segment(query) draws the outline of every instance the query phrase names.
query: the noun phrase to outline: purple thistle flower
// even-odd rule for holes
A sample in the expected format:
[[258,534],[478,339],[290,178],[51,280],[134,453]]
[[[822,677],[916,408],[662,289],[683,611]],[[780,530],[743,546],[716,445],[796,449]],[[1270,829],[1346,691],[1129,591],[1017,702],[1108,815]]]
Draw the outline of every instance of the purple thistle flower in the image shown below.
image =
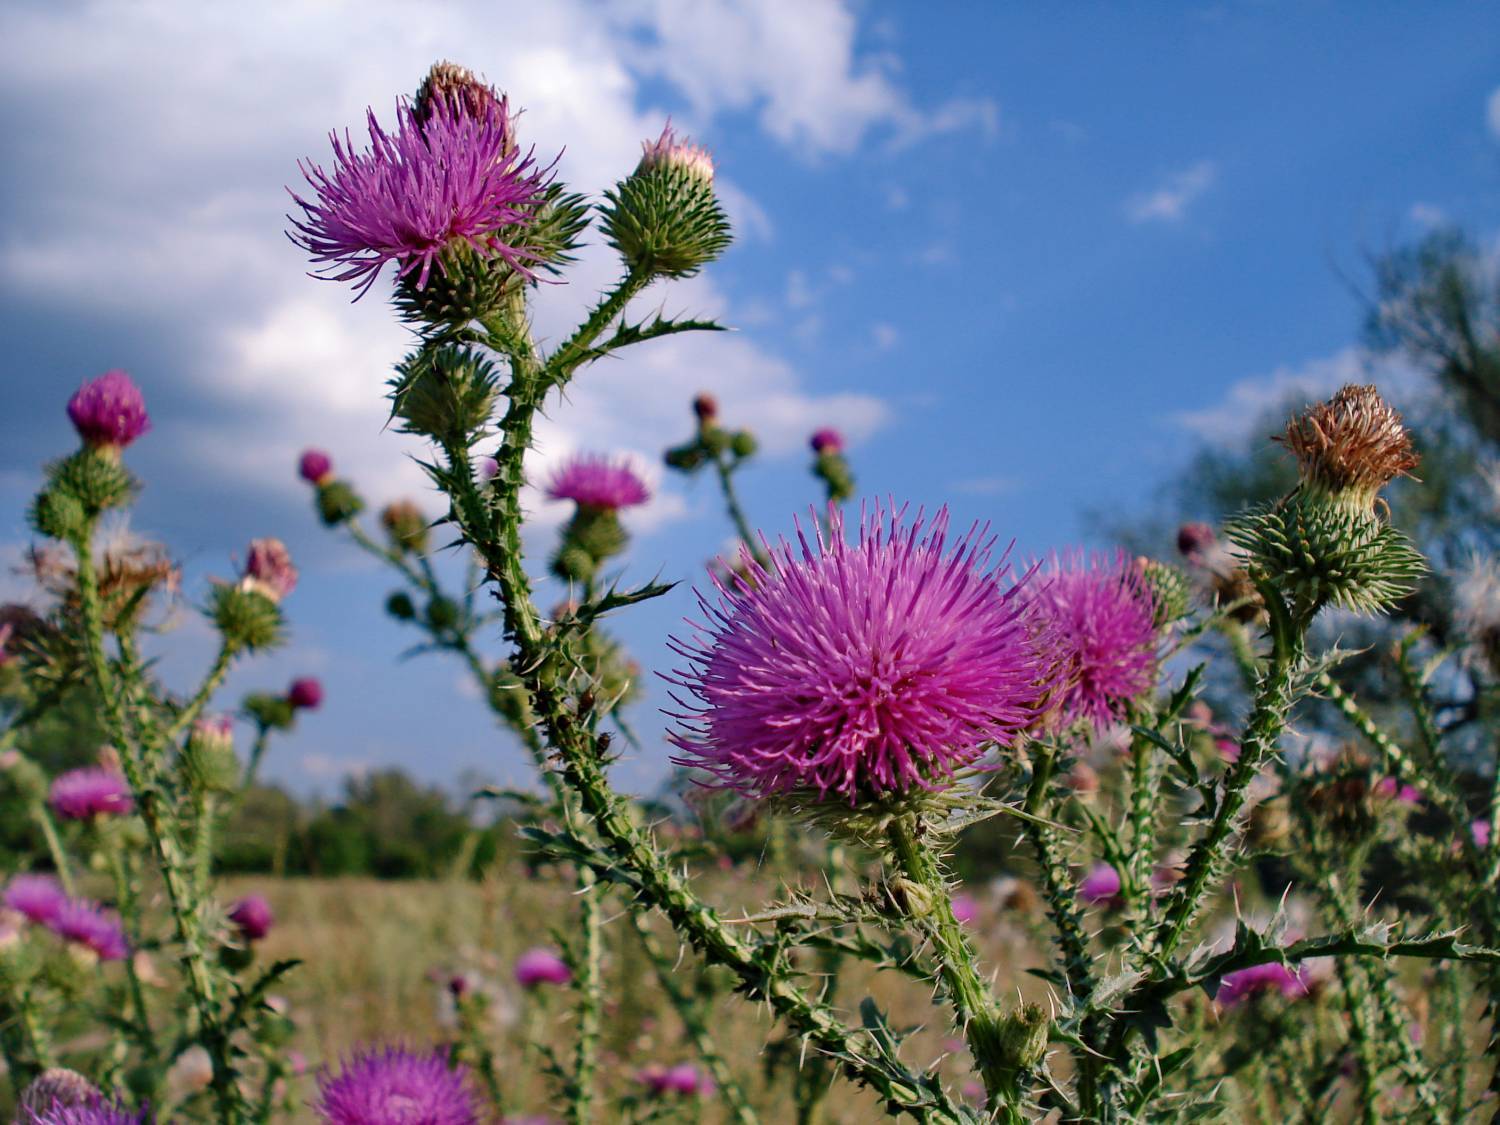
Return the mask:
[[54,811],[63,819],[84,820],[99,816],[125,815],[133,811],[134,803],[129,784],[123,776],[115,770],[101,767],[74,769],[58,776],[50,786],[49,802]]
[[150,421],[141,391],[124,370],[113,369],[86,383],[71,397],[67,405],[67,412],[77,432],[87,445],[98,448],[123,449],[150,429]]
[[1113,556],[1096,555],[1089,559],[1080,550],[1061,557],[1053,554],[1047,572],[1029,584],[1027,597],[1051,627],[1070,682],[1054,701],[1065,721],[1086,720],[1098,728],[1121,716],[1129,702],[1152,686],[1157,664],[1157,639],[1152,598],[1138,570],[1121,550]]
[[360,1049],[346,1059],[337,1075],[324,1070],[318,1077],[319,1097],[313,1108],[322,1120],[330,1125],[475,1125],[480,1119],[480,1101],[466,1066],[451,1064],[446,1051],[440,1050],[420,1054],[398,1047]]
[[841,432],[828,426],[814,432],[810,439],[810,448],[819,455],[826,453],[841,453],[846,446]]
[[252,894],[239,899],[229,910],[227,916],[247,941],[258,941],[267,936],[275,922],[275,915],[269,903],[263,896]]
[[966,893],[961,892],[952,896],[951,905],[955,920],[964,925],[969,925],[977,919],[979,912],[978,904],[972,896]]
[[349,135],[330,134],[336,160],[331,174],[307,161],[298,166],[318,195],[315,203],[290,194],[303,213],[302,221],[288,216],[295,231],[288,236],[319,264],[313,277],[359,283],[357,298],[367,292],[386,263],[396,261],[400,278],[415,272],[417,289],[424,289],[434,265],[447,274],[443,251],[465,245],[484,258],[499,258],[526,278],[532,276],[524,263],[535,254],[508,241],[503,228],[529,225],[550,178],[550,170],[538,169],[530,153],[523,157],[516,144],[507,102],[504,98],[473,106],[442,98],[431,100],[421,120],[407,101],[398,101],[396,133],[388,135],[377,122],[373,110],[367,111],[370,148],[357,154]]
[[298,573],[284,544],[277,538],[254,539],[250,545],[244,573],[243,585],[262,594],[272,601],[278,603],[293,591],[297,583]]
[[873,797],[946,787],[955,769],[974,763],[992,743],[1005,747],[1033,720],[1049,672],[1036,642],[1032,618],[1004,558],[989,570],[992,541],[977,526],[947,550],[948,511],[903,525],[904,509],[887,513],[878,506],[861,519],[857,544],[845,543],[843,515],[831,505],[827,534],[820,527],[812,544],[798,525],[799,551],[782,540],[766,570],[744,549],[739,563],[746,578],[711,576],[721,595],[716,605],[700,594],[699,603],[709,625],[693,623],[698,635],[670,643],[691,665],[668,679],[695,696],[690,713],[673,715],[685,724],[671,739],[686,754],[676,762],[705,769],[722,785],[756,796],[795,791],[835,794],[852,804]]
[[1484,849],[1490,846],[1492,826],[1489,820],[1481,818],[1470,822],[1470,834],[1474,844],[1477,848]]
[[1376,796],[1410,806],[1420,805],[1422,801],[1421,791],[1412,785],[1400,782],[1395,776],[1386,776],[1376,781],[1372,791]]
[[564,985],[572,980],[572,972],[566,962],[553,951],[542,948],[533,948],[522,953],[516,960],[513,971],[515,979],[522,987],[530,989],[540,984]]
[[1301,970],[1294,970],[1278,962],[1271,962],[1225,974],[1214,996],[1215,1002],[1225,1007],[1236,1006],[1255,994],[1274,991],[1289,999],[1307,996],[1309,988]]
[[112,912],[84,899],[68,899],[48,924],[49,928],[66,940],[86,947],[91,950],[103,961],[123,960],[129,952],[125,935],[118,917]]
[[[41,1093],[33,1095],[30,1091],[19,1109],[16,1125],[143,1125],[149,1120],[148,1111],[130,1109],[124,1104],[91,1089],[87,1094],[60,1093],[51,1097]],[[33,1083],[33,1089],[46,1079],[50,1071]]]
[[294,709],[316,709],[321,705],[324,695],[323,687],[320,681],[313,677],[302,677],[293,681],[288,690],[287,699]]
[[1122,888],[1122,881],[1116,869],[1107,863],[1100,862],[1095,864],[1080,883],[1078,890],[1078,898],[1089,906],[1112,906],[1118,903]]
[[32,922],[49,926],[67,903],[67,895],[56,879],[51,876],[40,874],[18,874],[11,879],[6,887],[2,900],[5,907],[23,915]]
[[571,500],[581,507],[612,511],[643,504],[651,497],[647,486],[630,466],[622,462],[614,462],[601,455],[579,455],[569,460],[554,473],[546,493],[552,500]]
[[326,452],[316,449],[308,449],[299,458],[299,474],[304,481],[317,486],[332,477],[332,459]]

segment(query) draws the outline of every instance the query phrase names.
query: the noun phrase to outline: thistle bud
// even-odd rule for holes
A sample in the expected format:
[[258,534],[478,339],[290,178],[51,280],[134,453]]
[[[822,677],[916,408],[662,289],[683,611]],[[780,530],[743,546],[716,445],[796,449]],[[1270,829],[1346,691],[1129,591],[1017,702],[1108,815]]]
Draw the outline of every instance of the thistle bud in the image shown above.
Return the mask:
[[350,520],[364,509],[364,501],[348,482],[330,478],[318,486],[316,493],[316,501],[319,517],[326,527],[336,527]]
[[753,434],[746,430],[739,430],[734,433],[730,442],[730,449],[737,459],[744,459],[753,455],[758,450],[758,443]]
[[1418,463],[1400,416],[1371,386],[1347,386],[1326,403],[1315,406],[1290,423],[1280,440],[1297,458],[1301,483],[1291,494],[1274,503],[1251,510],[1228,527],[1229,538],[1249,554],[1252,577],[1276,586],[1297,614],[1307,619],[1328,603],[1359,613],[1384,612],[1408,593],[1426,569],[1425,562],[1406,537],[1384,521],[1379,489]]
[[443,597],[435,597],[427,605],[425,615],[428,622],[433,628],[440,631],[452,629],[458,624],[462,616],[461,607],[451,599]]
[[1134,560],[1153,605],[1153,625],[1159,630],[1167,628],[1187,616],[1190,611],[1190,586],[1187,576],[1176,567],[1143,557]]
[[226,716],[200,717],[193,725],[180,760],[180,766],[186,785],[195,792],[225,794],[234,792],[239,787],[240,765],[234,750],[232,718]]
[[606,194],[603,229],[607,239],[633,269],[645,275],[678,278],[691,276],[722,253],[730,241],[729,223],[714,193],[714,162],[706,150],[678,137],[668,124],[657,140],[643,143],[643,155],[634,173]]
[[503,105],[503,101],[492,86],[486,83],[467,68],[441,59],[433,65],[419,86],[413,102],[413,111],[417,120],[424,124],[430,120],[436,111],[437,104],[441,102],[461,116],[482,118],[495,107]]
[[466,348],[449,345],[437,348],[424,348],[403,361],[391,383],[392,414],[403,421],[402,431],[436,439],[439,443],[467,446],[488,426],[498,393],[498,377],[490,361]]
[[294,719],[294,708],[288,697],[264,693],[252,693],[243,699],[241,705],[242,711],[264,730],[286,730],[292,727]]
[[400,500],[390,504],[381,512],[381,522],[387,532],[393,548],[400,554],[425,554],[428,544],[428,520],[419,507],[411,500]]
[[706,393],[701,393],[693,399],[692,408],[696,417],[700,423],[710,423],[717,417],[719,408],[717,400],[713,395]]
[[404,591],[396,591],[389,596],[386,602],[386,611],[393,617],[399,620],[413,620],[416,614],[416,608],[410,596]]
[[282,616],[278,604],[260,590],[242,583],[237,585],[221,585],[216,587],[211,597],[209,613],[225,643],[233,652],[262,650],[279,644],[283,631]]
[[999,1045],[1002,1058],[1009,1068],[1019,1071],[1029,1070],[1039,1065],[1046,1056],[1049,1020],[1043,1008],[1035,1003],[1024,1003],[1004,1017],[999,1026]]

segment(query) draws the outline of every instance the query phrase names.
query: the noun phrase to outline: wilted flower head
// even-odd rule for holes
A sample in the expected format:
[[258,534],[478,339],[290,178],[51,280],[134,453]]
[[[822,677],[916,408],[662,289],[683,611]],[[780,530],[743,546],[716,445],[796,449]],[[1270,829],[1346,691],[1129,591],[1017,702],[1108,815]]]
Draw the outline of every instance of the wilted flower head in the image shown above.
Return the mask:
[[331,458],[326,452],[316,449],[307,449],[299,458],[299,474],[304,481],[316,485],[321,484],[332,477],[333,468]]
[[18,874],[10,880],[0,900],[6,908],[18,912],[33,922],[49,926],[67,903],[67,895],[56,879],[50,876],[41,874]]
[[1180,526],[1177,535],[1177,546],[1180,553],[1186,558],[1193,560],[1216,544],[1217,540],[1214,530],[1208,523],[1192,522]]
[[1379,490],[1397,476],[1407,474],[1420,463],[1401,415],[1384,400],[1375,386],[1349,384],[1340,389],[1329,401],[1311,407],[1289,422],[1284,433],[1276,438],[1296,456],[1304,483],[1332,495],[1352,494],[1371,504]]
[[150,422],[140,390],[124,370],[114,369],[84,384],[70,399],[67,405],[68,415],[78,433],[86,444],[92,447],[119,450],[127,446],[150,429]]
[[90,949],[103,961],[123,960],[129,952],[125,935],[119,919],[114,913],[84,899],[68,899],[48,923],[50,929],[66,940]]
[[275,923],[275,915],[268,901],[262,895],[252,894],[239,899],[228,911],[227,916],[247,941],[258,941],[267,936]]
[[64,819],[83,820],[98,816],[124,815],[132,811],[134,804],[129,784],[117,770],[107,768],[92,767],[72,770],[59,775],[51,784],[49,802],[54,811]]
[[242,586],[260,593],[277,604],[295,589],[298,573],[291,561],[289,552],[281,540],[274,538],[255,539],[250,544]]
[[324,690],[320,680],[313,677],[302,677],[293,681],[289,688],[286,698],[293,708],[299,710],[307,710],[319,708],[324,697]]
[[1215,1002],[1225,1007],[1233,1007],[1260,993],[1273,992],[1290,999],[1307,996],[1309,989],[1301,969],[1294,970],[1279,962],[1272,962],[1229,973],[1223,977],[1214,996]]
[[598,455],[578,455],[567,462],[552,476],[547,495],[553,500],[570,500],[584,508],[613,511],[643,504],[651,497],[647,486],[629,465]]
[[541,984],[563,985],[571,981],[572,973],[566,962],[553,951],[542,948],[533,948],[522,953],[516,960],[513,971],[516,981],[522,986],[529,989]]
[[1079,884],[1078,893],[1079,899],[1089,906],[1110,906],[1116,904],[1121,894],[1122,882],[1118,871],[1108,863],[1100,862],[1094,865]]
[[417,289],[424,289],[435,264],[446,275],[445,250],[462,247],[485,259],[499,258],[523,276],[531,276],[525,264],[535,256],[513,240],[514,232],[530,224],[548,183],[548,174],[516,146],[507,100],[498,97],[476,106],[463,99],[428,97],[420,117],[409,103],[398,102],[396,133],[385,133],[370,110],[367,114],[370,147],[357,154],[349,136],[330,135],[336,160],[331,174],[310,163],[298,165],[318,196],[314,203],[291,194],[303,212],[289,236],[319,264],[314,274],[330,280],[357,282],[362,297],[387,262],[397,262],[399,278],[415,273]]
[[692,406],[695,415],[701,422],[709,422],[714,420],[717,416],[719,408],[717,400],[714,396],[705,392],[698,395],[693,399]]
[[381,512],[381,522],[395,547],[403,552],[425,553],[428,539],[429,521],[419,506],[408,498],[389,503]]
[[1140,574],[1123,553],[1086,557],[1081,551],[1051,558],[1047,571],[1036,576],[1027,588],[1027,599],[1051,628],[1054,645],[1071,678],[1054,701],[1065,721],[1084,720],[1100,727],[1122,716],[1129,702],[1152,687],[1157,663],[1157,643],[1153,600]]
[[711,155],[706,148],[691,143],[690,139],[679,136],[668,121],[659,137],[642,143],[643,154],[637,168],[637,174],[644,174],[659,168],[684,171],[697,178],[711,182],[714,177],[715,168]]
[[856,802],[890,794],[944,788],[957,768],[971,764],[991,745],[1007,746],[1032,721],[1048,672],[1033,640],[1033,622],[1003,560],[991,570],[988,532],[974,528],[948,549],[948,511],[903,525],[904,510],[887,513],[877,507],[861,521],[857,544],[845,542],[843,515],[830,507],[828,529],[811,542],[798,527],[798,548],[782,542],[763,569],[746,550],[741,557],[750,578],[713,579],[721,595],[716,603],[698,599],[708,621],[690,641],[673,640],[673,647],[691,663],[672,680],[697,699],[673,741],[685,752],[679,763],[704,768],[722,784],[756,796],[797,791]]
[[844,438],[840,431],[830,427],[824,427],[814,432],[809,443],[812,450],[818,454],[843,452],[845,446]]
[[323,1121],[333,1125],[475,1125],[480,1119],[481,1103],[466,1066],[452,1064],[444,1050],[419,1054],[402,1048],[362,1049],[345,1060],[337,1075],[324,1070],[318,1077],[319,1097],[313,1107]]

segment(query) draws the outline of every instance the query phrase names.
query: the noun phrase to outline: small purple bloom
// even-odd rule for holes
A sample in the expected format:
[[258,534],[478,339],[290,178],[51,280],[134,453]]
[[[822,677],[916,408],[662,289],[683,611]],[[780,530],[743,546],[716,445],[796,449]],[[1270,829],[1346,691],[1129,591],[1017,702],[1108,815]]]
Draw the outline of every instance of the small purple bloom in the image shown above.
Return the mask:
[[86,383],[72,396],[67,405],[68,415],[80,437],[89,446],[116,449],[123,449],[150,429],[150,422],[140,390],[123,370],[113,369]]
[[480,1120],[481,1104],[467,1067],[451,1063],[445,1050],[419,1054],[402,1048],[361,1049],[345,1060],[337,1075],[325,1070],[318,1077],[319,1097],[313,1108],[327,1125],[475,1125]]
[[1491,822],[1487,819],[1475,819],[1470,826],[1470,833],[1475,846],[1481,849],[1489,848],[1491,837]]
[[1230,764],[1237,762],[1241,754],[1241,746],[1239,742],[1231,738],[1217,736],[1214,740],[1214,746],[1223,761]]
[[711,1076],[699,1070],[690,1063],[682,1063],[669,1067],[653,1064],[642,1069],[637,1075],[637,1079],[655,1095],[672,1094],[687,1096],[706,1096],[712,1093],[715,1087]]
[[692,402],[692,408],[695,415],[701,422],[711,422],[715,420],[718,414],[719,408],[717,399],[707,392],[696,395]]
[[1300,969],[1295,971],[1277,961],[1227,973],[1222,979],[1214,997],[1217,1003],[1225,1007],[1236,1006],[1255,994],[1267,992],[1276,992],[1289,999],[1307,996],[1309,989]]
[[1152,598],[1138,570],[1121,550],[1112,556],[1098,555],[1089,558],[1080,551],[1053,557],[1045,574],[1039,574],[1028,587],[1028,600],[1051,626],[1063,662],[1072,681],[1056,700],[1065,723],[1083,719],[1099,728],[1122,716],[1128,703],[1151,687],[1157,666],[1157,641]]
[[478,477],[483,482],[492,481],[499,471],[499,464],[496,458],[489,456],[482,456],[478,462]]
[[1394,800],[1398,803],[1411,806],[1419,805],[1422,800],[1421,791],[1409,784],[1402,784],[1395,776],[1387,776],[1378,780],[1373,787],[1375,795],[1387,799]]
[[516,981],[525,988],[529,989],[541,984],[565,985],[571,981],[572,973],[566,962],[553,951],[542,948],[534,948],[522,953],[516,960],[513,971]]
[[4,906],[23,915],[34,923],[50,925],[67,903],[67,895],[56,879],[50,876],[41,874],[17,874],[7,884],[3,897]]
[[49,795],[49,803],[55,812],[64,819],[83,820],[99,816],[125,815],[132,811],[134,804],[128,781],[115,770],[99,767],[74,769],[59,775],[52,783]]
[[1100,862],[1095,864],[1081,882],[1078,889],[1078,898],[1087,905],[1111,907],[1118,903],[1122,888],[1121,879],[1116,869],[1108,863]]
[[272,601],[278,603],[295,589],[298,573],[284,544],[277,538],[264,538],[251,541],[245,568],[244,586],[261,593]]
[[239,899],[230,909],[227,915],[247,941],[258,941],[267,936],[275,922],[274,913],[269,903],[263,896],[252,894]]
[[303,212],[302,220],[289,217],[294,230],[288,236],[318,263],[314,277],[359,283],[357,297],[366,293],[387,262],[397,262],[399,278],[415,273],[417,289],[425,288],[434,265],[446,274],[445,250],[464,245],[483,258],[498,258],[527,278],[526,262],[535,255],[514,240],[532,222],[551,175],[518,149],[506,100],[499,97],[475,107],[435,98],[421,120],[406,101],[398,103],[396,133],[387,134],[367,110],[370,147],[358,154],[348,133],[331,135],[335,159],[331,174],[309,162],[298,166],[317,193],[316,203],[290,193]]
[[827,453],[841,453],[845,447],[845,441],[840,431],[826,426],[814,432],[810,439],[810,445],[813,451],[820,455]]
[[722,785],[756,797],[796,790],[855,802],[891,793],[945,788],[956,769],[972,764],[993,746],[1008,747],[1036,715],[1050,666],[1036,644],[1035,624],[1004,559],[990,569],[992,538],[977,526],[948,548],[948,511],[942,508],[930,523],[875,508],[861,520],[857,544],[846,543],[843,517],[835,505],[813,542],[798,528],[798,549],[782,541],[765,569],[745,549],[739,563],[746,578],[712,576],[720,595],[717,603],[698,597],[705,624],[690,621],[698,635],[671,644],[690,664],[668,680],[693,694],[672,741],[685,753],[676,762],[706,770]]
[[299,474],[303,480],[314,485],[320,484],[332,476],[332,459],[326,452],[316,449],[308,449],[301,456],[299,462]]
[[288,691],[287,699],[294,709],[309,710],[318,708],[323,700],[324,692],[321,682],[314,677],[302,677],[293,681]]
[[952,896],[951,904],[954,917],[960,924],[969,925],[977,919],[979,911],[977,901],[970,895],[962,892]]
[[643,504],[650,498],[649,488],[629,465],[597,455],[579,455],[566,462],[551,478],[547,495],[554,500],[571,500],[581,507],[612,511]]
[[49,928],[66,940],[89,948],[103,961],[124,960],[129,950],[124,932],[117,915],[92,902],[82,899],[69,899],[49,922]]

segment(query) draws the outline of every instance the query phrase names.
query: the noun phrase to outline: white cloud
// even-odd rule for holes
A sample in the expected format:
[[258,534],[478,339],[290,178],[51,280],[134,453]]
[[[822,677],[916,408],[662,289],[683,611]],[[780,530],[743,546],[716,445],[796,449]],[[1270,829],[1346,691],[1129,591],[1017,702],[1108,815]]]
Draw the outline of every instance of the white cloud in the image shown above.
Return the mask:
[[1373,366],[1371,358],[1352,345],[1327,356],[1314,358],[1298,365],[1283,365],[1268,373],[1247,377],[1232,384],[1217,404],[1172,414],[1174,424],[1208,441],[1223,441],[1243,438],[1273,410],[1286,404],[1294,396],[1311,401],[1324,398],[1346,383],[1375,383],[1386,395],[1398,401],[1419,385],[1424,375],[1401,361],[1385,361]]
[[1408,213],[1410,220],[1419,226],[1429,228],[1444,225],[1448,220],[1446,213],[1438,206],[1421,202],[1414,203]]
[[1486,103],[1486,122],[1490,131],[1496,138],[1500,138],[1500,88],[1496,88],[1489,96]]
[[[373,499],[424,489],[425,480],[408,457],[420,447],[387,431],[383,384],[409,342],[376,292],[352,306],[348,287],[307,279],[305,260],[281,235],[297,156],[327,160],[327,127],[360,124],[368,101],[388,120],[396,92],[411,89],[434,57],[465,61],[505,88],[524,111],[520,128],[542,155],[563,151],[559,174],[577,189],[597,193],[634,165],[642,138],[657,133],[665,112],[643,103],[643,79],[662,79],[688,99],[687,127],[704,137],[717,115],[753,109],[772,138],[810,157],[849,152],[874,128],[904,136],[989,125],[983,106],[953,104],[928,114],[916,109],[894,78],[895,61],[855,49],[855,15],[839,0],[754,5],[645,0],[605,6],[578,0],[515,8],[501,20],[480,2],[419,9],[397,2],[184,7],[166,0],[127,6],[96,3],[81,11],[38,7],[6,15],[0,85],[15,113],[34,123],[11,156],[15,203],[0,239],[0,287],[129,318],[171,336],[183,370],[177,377],[194,405],[174,435],[181,464],[269,492],[294,492],[293,459],[307,445],[323,445]],[[787,363],[748,336],[658,341],[596,368],[542,426],[534,478],[563,450],[617,448],[655,464],[660,448],[686,430],[688,396],[712,388],[773,454],[793,450],[816,421],[837,416],[855,433],[879,426],[886,409],[866,394],[814,395]],[[540,337],[557,341],[616,274],[611,252],[595,244],[562,286],[543,286],[535,317]],[[652,290],[643,303],[736,319],[711,276]],[[721,177],[724,200],[744,238],[774,239],[774,222],[726,169]],[[682,513],[683,503],[667,490],[641,520],[641,527]],[[153,372],[135,371],[150,394]]]
[[1217,165],[1212,160],[1202,160],[1172,175],[1156,190],[1133,197],[1126,202],[1125,213],[1132,222],[1141,223],[1155,221],[1176,222],[1185,217],[1188,209],[1215,183],[1218,173]]
[[872,326],[872,340],[878,350],[887,351],[895,347],[900,342],[900,332],[894,325],[881,322]]

